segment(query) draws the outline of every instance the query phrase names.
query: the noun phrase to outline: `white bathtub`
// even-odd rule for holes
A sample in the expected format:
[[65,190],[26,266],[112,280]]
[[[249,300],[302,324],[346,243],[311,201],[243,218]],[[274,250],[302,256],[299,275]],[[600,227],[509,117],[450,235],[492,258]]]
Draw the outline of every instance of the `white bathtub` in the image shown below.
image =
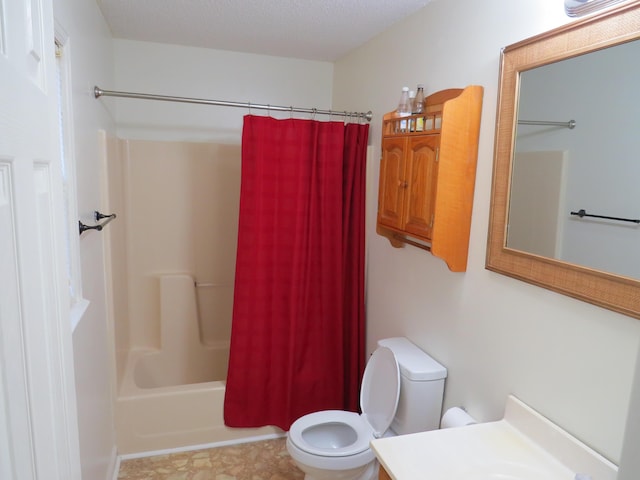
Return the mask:
[[223,406],[225,391],[225,381],[228,362],[228,342],[222,342],[216,345],[203,345],[199,340],[197,322],[184,321],[197,314],[193,289],[193,279],[185,275],[170,275],[161,278],[161,296],[163,305],[161,309],[162,349],[133,349],[129,352],[124,374],[116,401],[116,428],[119,454],[130,454],[205,445],[222,442],[227,443],[255,437],[278,436],[284,434],[278,427],[266,427],[254,429],[226,428],[223,419]]
[[124,379],[116,404],[118,447],[120,454],[128,454],[203,445],[212,443],[225,442],[267,435],[279,435],[284,432],[275,427],[265,427],[258,429],[237,429],[224,426],[223,415],[223,407],[225,388],[224,380],[178,385],[170,385],[152,388],[143,388],[135,382],[134,376],[145,385],[150,385],[153,379],[151,375],[146,376],[142,366],[149,362],[149,351],[139,350],[130,352]]

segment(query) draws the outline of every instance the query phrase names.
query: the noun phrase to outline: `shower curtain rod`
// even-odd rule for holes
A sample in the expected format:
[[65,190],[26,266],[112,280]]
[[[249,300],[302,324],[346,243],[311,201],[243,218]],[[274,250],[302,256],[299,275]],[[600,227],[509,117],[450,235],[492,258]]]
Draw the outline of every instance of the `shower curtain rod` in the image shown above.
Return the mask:
[[303,108],[256,104],[249,102],[240,102],[222,101],[205,99],[171,96],[159,95],[140,93],[104,90],[95,85],[94,90],[94,95],[96,99],[102,96],[106,96],[152,100],[186,103],[202,104],[220,106],[236,107],[261,110],[280,111],[315,114],[330,115],[349,117],[363,118],[370,122],[372,118],[372,112],[354,112],[327,110],[312,108]]

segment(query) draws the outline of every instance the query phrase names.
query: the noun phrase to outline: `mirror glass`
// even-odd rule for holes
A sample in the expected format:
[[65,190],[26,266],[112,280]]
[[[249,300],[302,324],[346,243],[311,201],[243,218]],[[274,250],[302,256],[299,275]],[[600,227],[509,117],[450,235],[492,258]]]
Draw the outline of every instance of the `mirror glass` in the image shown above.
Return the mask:
[[640,319],[640,144],[640,102],[640,2],[627,3],[504,48],[501,56],[491,206],[486,268],[564,294]]
[[640,138],[637,130],[640,123],[640,104],[637,100],[640,83],[640,41],[636,40],[521,72],[508,214],[507,247],[633,278],[640,279]]

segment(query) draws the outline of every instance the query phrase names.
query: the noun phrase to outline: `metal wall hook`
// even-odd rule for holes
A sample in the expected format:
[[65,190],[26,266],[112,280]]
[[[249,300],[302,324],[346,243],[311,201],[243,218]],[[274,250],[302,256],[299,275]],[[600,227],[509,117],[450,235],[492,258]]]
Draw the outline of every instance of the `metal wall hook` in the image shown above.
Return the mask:
[[80,221],[79,222],[79,234],[81,235],[84,231],[89,230],[95,230],[100,231],[110,222],[116,218],[116,214],[103,214],[98,211],[94,211],[94,218],[96,222],[97,222],[103,219],[107,219],[105,221],[99,224],[91,226],[87,225]]

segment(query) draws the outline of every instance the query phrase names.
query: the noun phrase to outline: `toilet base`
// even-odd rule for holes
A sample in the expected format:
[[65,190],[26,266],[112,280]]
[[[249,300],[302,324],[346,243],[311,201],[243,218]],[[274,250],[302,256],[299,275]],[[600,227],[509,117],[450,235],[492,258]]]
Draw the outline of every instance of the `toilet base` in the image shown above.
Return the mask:
[[379,464],[377,460],[375,460],[361,467],[347,470],[328,470],[320,469],[306,465],[302,465],[298,462],[296,462],[297,465],[305,474],[304,480],[378,480]]

